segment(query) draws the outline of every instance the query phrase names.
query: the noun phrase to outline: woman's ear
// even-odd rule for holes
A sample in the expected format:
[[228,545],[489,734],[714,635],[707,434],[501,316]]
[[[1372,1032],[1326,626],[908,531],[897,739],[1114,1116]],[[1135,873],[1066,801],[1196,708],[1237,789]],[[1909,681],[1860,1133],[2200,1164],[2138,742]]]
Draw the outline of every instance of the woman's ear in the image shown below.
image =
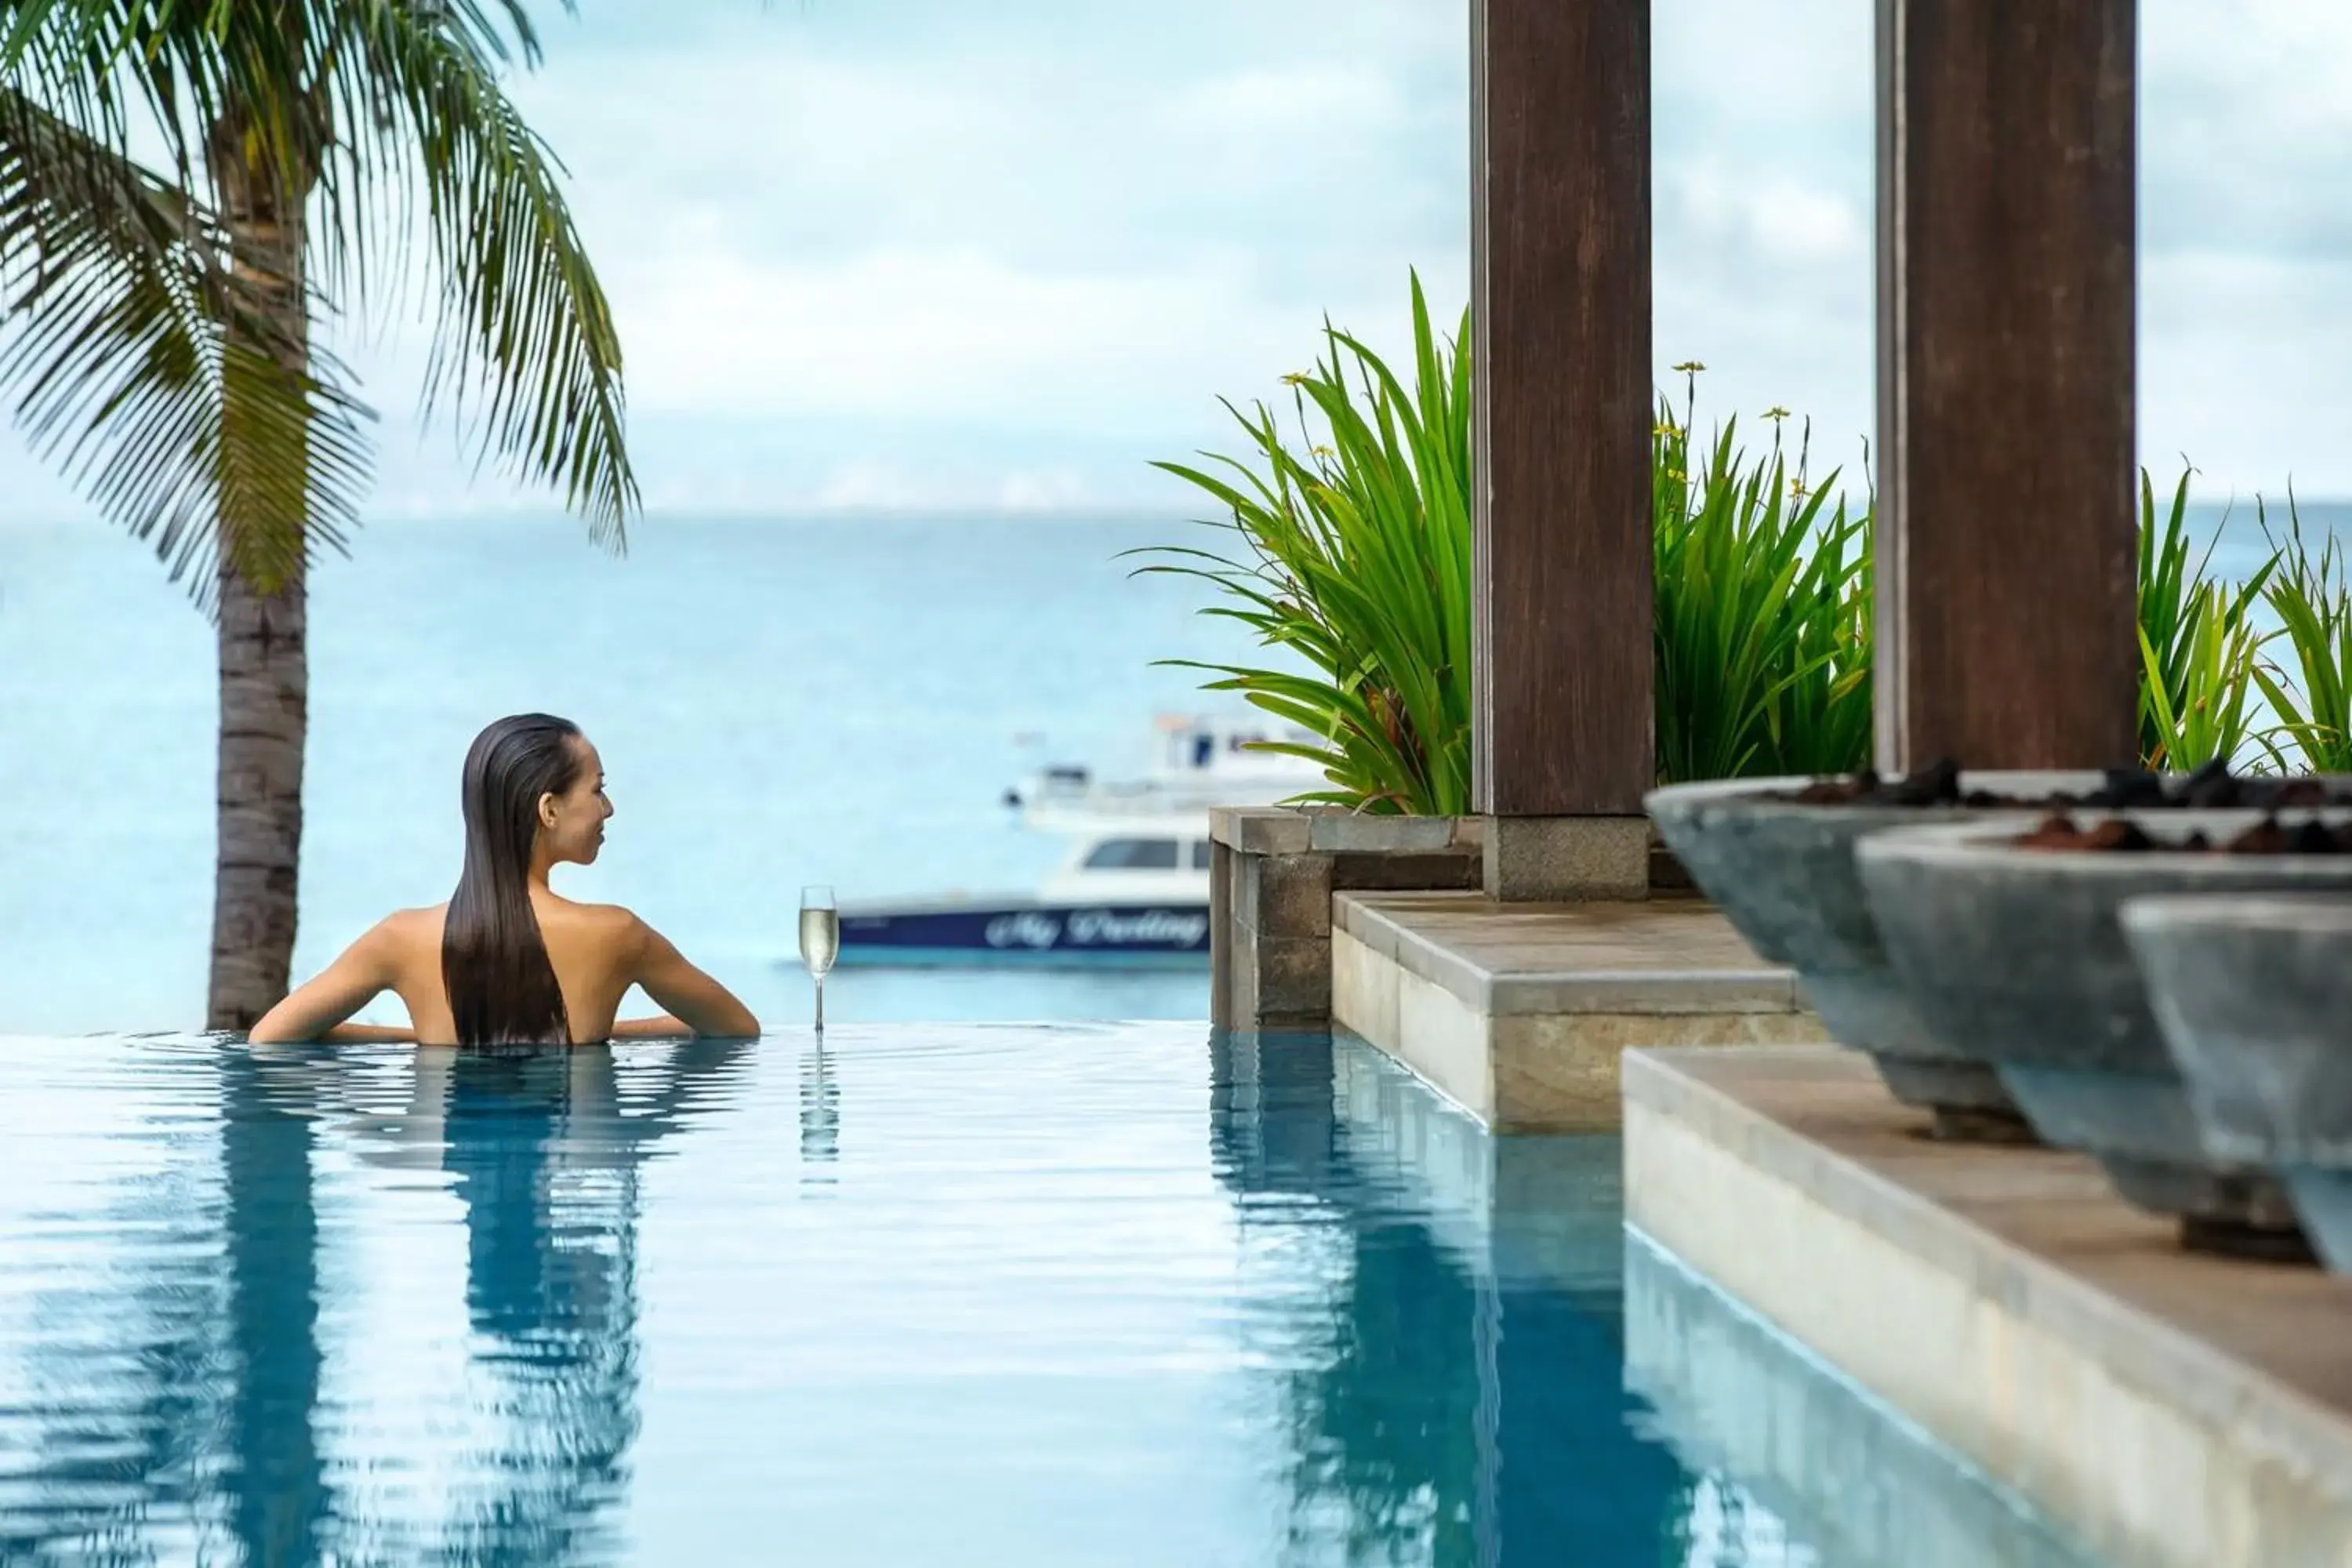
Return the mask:
[[541,795],[538,803],[538,816],[542,829],[552,830],[557,825],[557,797],[552,792]]

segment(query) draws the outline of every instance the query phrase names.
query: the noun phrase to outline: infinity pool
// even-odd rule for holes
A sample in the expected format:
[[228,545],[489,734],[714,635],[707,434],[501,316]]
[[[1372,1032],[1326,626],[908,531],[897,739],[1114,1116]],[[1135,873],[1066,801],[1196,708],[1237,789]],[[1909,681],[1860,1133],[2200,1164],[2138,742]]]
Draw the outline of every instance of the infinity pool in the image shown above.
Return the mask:
[[[1826,1563],[1728,1475],[1685,1468],[1664,1439],[1708,1447],[1626,1389],[1623,1240],[1612,1141],[1489,1139],[1370,1051],[1315,1039],[1210,1041],[1196,1026],[844,1030],[744,1046],[653,1046],[502,1060],[381,1049],[248,1049],[198,1037],[0,1041],[0,1562],[238,1563],[1384,1564],[1771,1565]],[[1693,1311],[1651,1291],[1642,1321],[1693,1337]]]

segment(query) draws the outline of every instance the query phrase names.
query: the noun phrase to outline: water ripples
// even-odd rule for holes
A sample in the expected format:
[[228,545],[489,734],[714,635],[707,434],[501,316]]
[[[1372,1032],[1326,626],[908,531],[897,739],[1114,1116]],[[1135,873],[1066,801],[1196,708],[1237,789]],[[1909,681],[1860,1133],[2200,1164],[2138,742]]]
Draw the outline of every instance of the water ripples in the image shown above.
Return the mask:
[[[1513,1264],[1486,1142],[1385,1065],[1322,1041],[1213,1042],[1192,1026],[889,1029],[507,1058],[387,1048],[250,1050],[205,1037],[0,1042],[0,1099],[12,1155],[0,1213],[0,1562],[413,1563],[1330,1563],[1659,1560],[1697,1484],[1628,1423],[1612,1296],[1567,1291]],[[1547,1197],[1591,1216],[1544,1266],[1591,1281],[1615,1269],[1613,1148],[1563,1145]]]

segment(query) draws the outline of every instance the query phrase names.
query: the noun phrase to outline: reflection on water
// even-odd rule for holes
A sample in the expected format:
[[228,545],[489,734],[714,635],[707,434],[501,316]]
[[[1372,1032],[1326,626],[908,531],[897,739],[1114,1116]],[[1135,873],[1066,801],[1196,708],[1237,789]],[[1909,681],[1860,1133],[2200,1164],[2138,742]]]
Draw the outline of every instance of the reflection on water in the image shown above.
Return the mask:
[[1977,1516],[1913,1501],[1911,1471],[1828,1426],[1808,1433],[1881,1519],[1922,1523],[1872,1535],[1736,1441],[1758,1405],[1705,1393],[1760,1362],[1670,1293],[1637,1253],[1630,1278],[1636,1394],[1627,1392],[1628,1277],[1613,1139],[1489,1139],[1374,1052],[1318,1037],[1220,1037],[1161,1027],[932,1031],[519,1055],[226,1047],[208,1040],[11,1042],[0,1048],[0,1562],[215,1564],[726,1563],[1324,1565],[1962,1568],[1995,1562],[2082,1568],[2067,1557],[1927,1552]]
[[749,1047],[698,1041],[675,1049],[644,1094],[625,1105],[610,1047],[489,1055],[440,1051],[419,1053],[411,1127],[438,1123],[442,1163],[465,1212],[467,1313],[474,1333],[475,1404],[499,1415],[488,1442],[457,1467],[467,1482],[454,1498],[436,1551],[437,1561],[495,1565],[607,1560],[620,1555],[612,1523],[629,1486],[628,1450],[637,1433],[639,1169],[655,1146],[726,1089],[730,1067]]
[[272,1061],[258,1056],[227,1052],[217,1058],[222,1107],[223,1223],[228,1281],[227,1346],[235,1374],[228,1382],[229,1440],[223,1468],[231,1533],[247,1563],[313,1563],[333,1508],[315,1427],[322,1367],[319,1334],[319,1224],[311,1169],[313,1139],[305,1059]]
[[[11,1205],[29,1222],[9,1226],[0,1278],[0,1313],[14,1352],[0,1384],[0,1561],[140,1563],[192,1557],[200,1528],[236,1526],[261,1535],[268,1489],[257,1483],[268,1456],[255,1452],[227,1478],[219,1460],[235,1419],[259,1414],[257,1399],[225,1405],[218,1395],[238,1339],[222,1331],[230,1297],[218,1230],[226,1164],[194,1157],[213,1152],[211,1120],[201,1111],[178,1127],[82,1126],[40,1104],[43,1074],[15,1085],[29,1115],[11,1126]],[[142,1237],[145,1264],[113,1278],[83,1268],[74,1233],[86,1226]],[[238,1158],[239,1171],[299,1155],[299,1129],[278,1123],[259,1140],[261,1159]],[[270,1379],[269,1344],[247,1342],[247,1362],[234,1368],[240,1387]],[[94,1130],[110,1140],[79,1160]]]
[[799,1118],[802,1183],[804,1187],[830,1187],[835,1178],[831,1168],[839,1152],[839,1091],[833,1077],[831,1058],[820,1034],[803,1055],[801,1065]]
[[1316,1306],[1320,1353],[1285,1374],[1292,1445],[1290,1562],[1455,1564],[1659,1563],[1692,1506],[1688,1479],[1666,1449],[1637,1434],[1620,1375],[1618,1146],[1613,1138],[1491,1140],[1382,1060],[1319,1037],[1241,1037],[1219,1040],[1212,1141],[1220,1173],[1242,1194],[1244,1216],[1295,1198],[1314,1200],[1338,1232],[1342,1252],[1328,1295]]
[[[2067,1542],[2024,1505],[1781,1337],[1643,1237],[1626,1240],[1627,1379],[1654,1405],[1656,1427],[1687,1460],[1737,1476],[1773,1507],[1772,1532],[1785,1518],[1810,1544],[1801,1561],[1832,1568],[2095,1568],[2100,1562]],[[1718,1526],[1754,1527],[1717,1503]]]
[[[722,1091],[738,1046],[682,1047],[625,1103],[609,1049],[497,1058],[418,1052],[404,1115],[355,1118],[362,1157],[413,1168],[420,1153],[445,1171],[463,1215],[465,1314],[472,1331],[473,1404],[496,1417],[484,1444],[439,1466],[457,1477],[440,1520],[365,1517],[339,1506],[339,1482],[384,1457],[332,1452],[342,1433],[322,1417],[321,1232],[316,1166],[320,1117],[371,1087],[324,1050],[225,1048],[172,1064],[181,1078],[209,1068],[218,1137],[218,1169],[206,1180],[180,1126],[168,1140],[181,1160],[149,1184],[128,1184],[99,1215],[57,1207],[31,1215],[35,1249],[65,1253],[62,1283],[32,1268],[37,1336],[0,1414],[0,1560],[141,1563],[184,1559],[267,1564],[415,1560],[473,1564],[564,1563],[610,1557],[608,1516],[624,1493],[636,1419],[638,1166],[656,1144]],[[73,1238],[110,1231],[121,1238],[129,1290],[71,1255]],[[69,1189],[100,1185],[66,1173]]]

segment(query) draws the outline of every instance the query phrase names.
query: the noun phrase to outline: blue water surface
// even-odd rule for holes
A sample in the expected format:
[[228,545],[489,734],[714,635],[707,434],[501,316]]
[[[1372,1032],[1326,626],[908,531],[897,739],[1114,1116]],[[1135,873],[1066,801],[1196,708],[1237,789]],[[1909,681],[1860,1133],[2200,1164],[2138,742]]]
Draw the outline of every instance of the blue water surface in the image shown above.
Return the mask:
[[14,1563],[1097,1564],[1764,1564],[1813,1561],[1730,1481],[1684,1468],[1624,1386],[1616,1147],[1612,1140],[1490,1140],[1379,1057],[1323,1040],[1211,1040],[1192,1026],[851,1030],[747,1045],[646,1045],[502,1058],[365,1048],[248,1048],[197,1037],[0,1041],[0,1124],[14,1151],[0,1222],[0,1560]]

